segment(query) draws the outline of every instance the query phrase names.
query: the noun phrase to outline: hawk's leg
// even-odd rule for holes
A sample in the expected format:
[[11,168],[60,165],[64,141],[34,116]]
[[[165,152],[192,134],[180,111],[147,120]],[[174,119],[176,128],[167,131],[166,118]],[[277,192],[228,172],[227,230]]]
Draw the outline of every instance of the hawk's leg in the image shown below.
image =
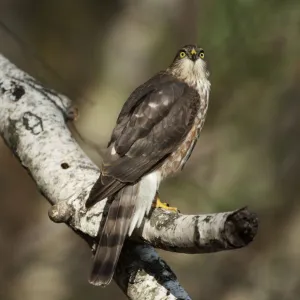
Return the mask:
[[170,207],[168,203],[165,203],[161,202],[160,197],[159,199],[159,195],[160,194],[156,193],[156,196],[152,205],[153,208],[160,208],[171,211],[178,213],[181,212],[177,209],[179,208],[174,207]]

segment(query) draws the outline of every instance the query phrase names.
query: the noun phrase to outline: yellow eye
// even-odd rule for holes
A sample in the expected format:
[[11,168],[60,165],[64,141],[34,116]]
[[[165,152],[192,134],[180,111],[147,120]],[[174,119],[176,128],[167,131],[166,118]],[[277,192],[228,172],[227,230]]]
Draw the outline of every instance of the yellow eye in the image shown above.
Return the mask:
[[200,52],[199,56],[200,56],[201,59],[204,59],[205,55],[204,56],[204,52]]
[[186,55],[187,54],[183,51],[181,51],[180,54],[180,58],[184,58]]

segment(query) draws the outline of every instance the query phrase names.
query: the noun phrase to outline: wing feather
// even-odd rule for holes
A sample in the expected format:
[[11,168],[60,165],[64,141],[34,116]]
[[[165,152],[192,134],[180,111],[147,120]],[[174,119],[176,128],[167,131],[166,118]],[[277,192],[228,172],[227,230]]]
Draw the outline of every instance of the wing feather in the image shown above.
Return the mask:
[[[110,187],[105,189],[103,185],[99,184],[93,188],[88,203],[94,203],[116,192],[125,185],[136,183],[144,175],[160,167],[168,156],[175,151],[191,129],[198,111],[199,105],[199,96],[196,90],[184,83],[167,74],[160,74],[155,77],[139,88],[132,94],[124,105],[120,114],[109,144],[108,152],[104,159],[101,174],[98,181],[105,182],[105,177],[110,178],[109,183]],[[114,151],[111,151],[113,146]]]

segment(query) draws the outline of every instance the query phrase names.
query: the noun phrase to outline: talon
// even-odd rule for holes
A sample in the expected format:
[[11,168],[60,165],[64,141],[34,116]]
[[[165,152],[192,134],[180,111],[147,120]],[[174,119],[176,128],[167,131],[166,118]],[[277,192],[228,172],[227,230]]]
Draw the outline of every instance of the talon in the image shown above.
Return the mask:
[[165,203],[161,202],[161,201],[158,195],[157,195],[152,205],[152,207],[156,208],[160,208],[171,211],[178,213],[180,212],[177,207],[172,207],[167,203]]

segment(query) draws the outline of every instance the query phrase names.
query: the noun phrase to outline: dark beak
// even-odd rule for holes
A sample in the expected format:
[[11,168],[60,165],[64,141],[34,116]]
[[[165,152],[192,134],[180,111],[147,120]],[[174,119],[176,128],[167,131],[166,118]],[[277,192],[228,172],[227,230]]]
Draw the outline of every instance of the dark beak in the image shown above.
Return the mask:
[[197,54],[193,54],[191,55],[192,61],[194,61],[195,62],[197,58]]

